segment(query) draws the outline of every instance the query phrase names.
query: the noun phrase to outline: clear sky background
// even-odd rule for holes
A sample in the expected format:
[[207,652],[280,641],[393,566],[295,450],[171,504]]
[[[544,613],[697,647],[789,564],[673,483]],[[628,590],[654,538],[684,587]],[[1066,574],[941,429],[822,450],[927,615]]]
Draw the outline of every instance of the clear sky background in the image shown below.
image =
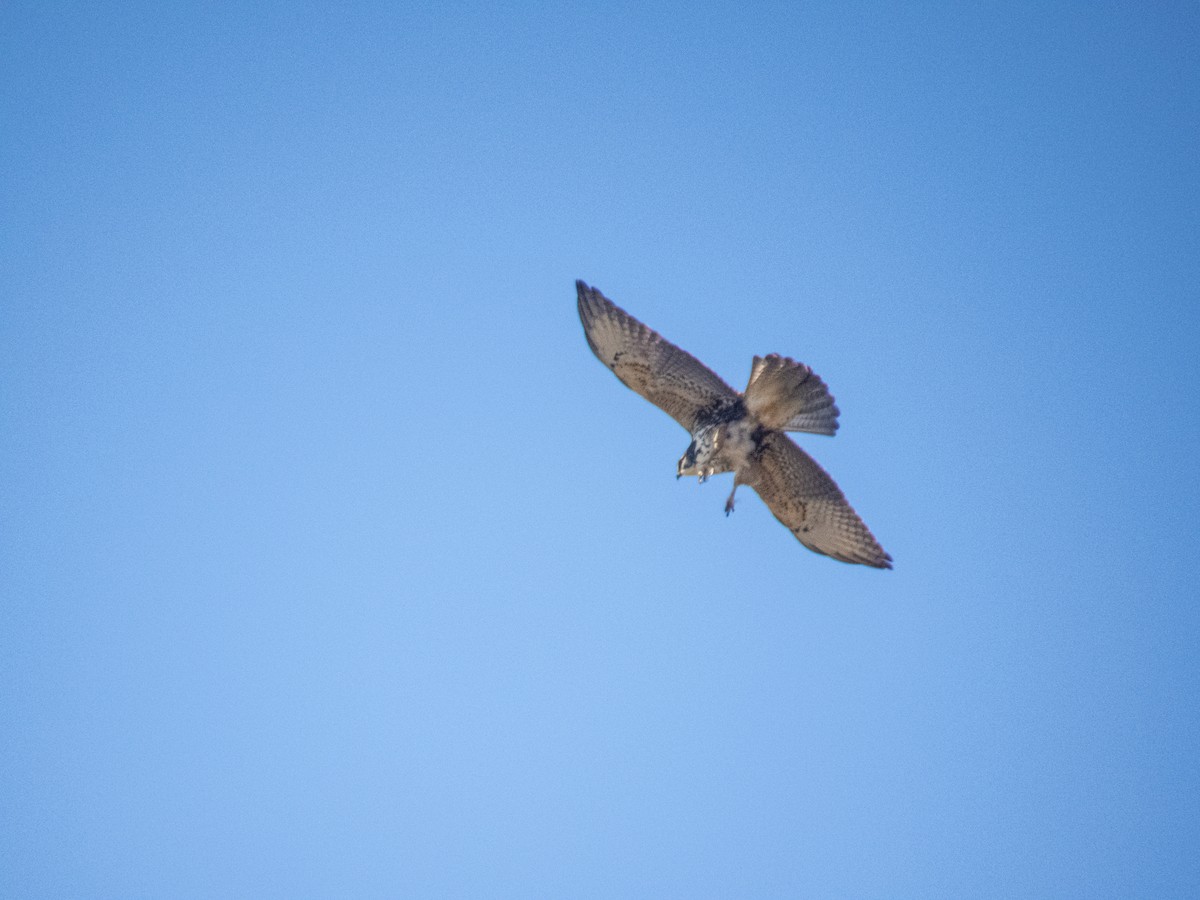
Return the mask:
[[[398,4],[7,4],[0,11],[0,895],[13,897],[428,896],[1195,897],[1200,890],[1200,613],[1197,602],[1200,410],[1200,14],[1191,3]],[[583,278],[741,388],[754,353],[781,352],[813,365],[843,409],[837,438],[802,437],[897,561],[892,573],[841,564],[805,551],[748,490],[726,520],[727,475],[701,487],[673,476],[688,435],[609,374],[587,349],[575,311],[574,279]]]

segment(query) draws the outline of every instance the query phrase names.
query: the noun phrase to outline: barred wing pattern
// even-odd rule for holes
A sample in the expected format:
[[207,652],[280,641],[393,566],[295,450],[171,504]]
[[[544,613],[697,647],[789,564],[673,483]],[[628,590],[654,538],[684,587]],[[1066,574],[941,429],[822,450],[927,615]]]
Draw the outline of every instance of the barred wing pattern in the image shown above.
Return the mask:
[[689,354],[671,343],[615,305],[600,292],[577,280],[578,309],[588,343],[594,353],[628,387],[667,413],[686,429],[693,431],[698,414],[738,400],[738,394],[717,375]]
[[856,563],[883,569],[892,569],[892,559],[882,548],[865,524],[849,504],[833,479],[804,451],[782,432],[772,432],[764,438],[760,459],[743,480],[757,492],[778,520],[784,525],[809,549],[847,563]]

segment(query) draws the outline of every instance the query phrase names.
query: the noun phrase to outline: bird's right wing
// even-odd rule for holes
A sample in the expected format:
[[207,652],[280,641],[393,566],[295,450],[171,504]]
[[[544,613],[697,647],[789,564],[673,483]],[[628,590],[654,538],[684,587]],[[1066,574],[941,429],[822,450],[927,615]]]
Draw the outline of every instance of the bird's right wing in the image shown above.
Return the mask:
[[738,400],[738,394],[710,369],[608,300],[600,291],[577,280],[578,310],[588,343],[595,354],[627,386],[666,412],[690,432],[694,430],[698,414]]
[[798,540],[810,549],[844,562],[890,569],[892,561],[847,501],[835,482],[817,463],[785,434],[774,430],[764,438],[761,457],[743,480],[755,489],[778,520],[790,530]]

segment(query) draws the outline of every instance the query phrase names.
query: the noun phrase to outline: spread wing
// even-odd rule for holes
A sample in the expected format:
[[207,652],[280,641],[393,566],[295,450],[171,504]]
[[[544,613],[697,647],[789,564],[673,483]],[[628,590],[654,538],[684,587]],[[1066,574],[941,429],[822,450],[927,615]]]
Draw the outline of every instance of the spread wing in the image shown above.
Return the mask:
[[578,309],[588,343],[594,353],[627,386],[666,412],[686,429],[693,432],[698,413],[738,400],[738,395],[721,378],[689,354],[674,345],[614,304],[599,291],[577,280]]
[[744,480],[754,488],[777,518],[808,548],[844,562],[890,569],[892,561],[850,505],[832,478],[804,451],[782,432],[771,432],[764,438],[761,457]]

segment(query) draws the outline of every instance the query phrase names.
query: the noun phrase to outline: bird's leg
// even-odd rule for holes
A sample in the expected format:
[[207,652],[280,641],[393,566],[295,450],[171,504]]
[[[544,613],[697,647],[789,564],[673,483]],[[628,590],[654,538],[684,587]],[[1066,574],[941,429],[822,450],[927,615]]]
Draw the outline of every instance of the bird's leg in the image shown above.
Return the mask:
[[740,482],[735,474],[733,488],[725,503],[725,514],[727,516],[734,511],[735,497],[736,490]]

